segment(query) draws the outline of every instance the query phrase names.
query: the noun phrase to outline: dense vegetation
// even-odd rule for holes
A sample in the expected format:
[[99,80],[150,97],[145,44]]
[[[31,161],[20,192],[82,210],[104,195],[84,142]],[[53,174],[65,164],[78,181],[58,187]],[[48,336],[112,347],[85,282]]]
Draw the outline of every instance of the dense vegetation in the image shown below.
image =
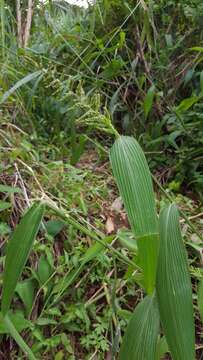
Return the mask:
[[[63,1],[34,2],[29,29],[29,1],[17,2],[0,0],[0,61],[1,65],[0,86],[0,237],[3,292],[2,301],[0,359],[23,359],[27,344],[38,359],[116,359],[126,327],[136,306],[149,308],[148,297],[141,302],[154,280],[146,285],[141,278],[137,254],[140,249],[133,226],[133,215],[140,204],[142,219],[146,211],[139,202],[132,209],[119,176],[127,179],[127,187],[131,180],[125,163],[112,150],[110,167],[109,151],[119,134],[135,137],[144,151],[153,176],[157,211],[174,201],[180,209],[182,235],[187,251],[192,284],[196,331],[196,358],[201,359],[203,354],[201,318],[203,320],[202,224],[203,154],[203,5],[201,0],[166,1],[98,0],[86,9],[70,5]],[[154,350],[156,359],[170,359],[170,351],[174,359],[182,360],[171,350],[174,344],[161,333]],[[22,338],[18,339],[5,318],[9,310],[9,317]],[[158,299],[169,288],[161,288],[162,279],[157,278]],[[166,210],[160,221],[163,234],[168,230],[165,219]],[[163,273],[168,270],[159,259],[158,270]],[[143,179],[136,166],[145,195],[145,174]],[[178,216],[172,205],[171,213],[178,224]],[[28,245],[19,251],[18,244],[23,240]],[[162,308],[164,334],[168,335],[165,325],[164,309]],[[15,256],[21,260],[21,267],[16,268]],[[13,247],[6,247],[12,234]],[[117,183],[125,205],[124,209],[116,184]],[[133,182],[130,188],[136,191],[138,184]],[[182,309],[174,307],[174,316]],[[161,258],[165,258],[165,250],[161,249]],[[19,20],[19,8],[21,15],[21,27]],[[22,217],[21,226],[16,227]],[[28,261],[27,255],[32,247]]]

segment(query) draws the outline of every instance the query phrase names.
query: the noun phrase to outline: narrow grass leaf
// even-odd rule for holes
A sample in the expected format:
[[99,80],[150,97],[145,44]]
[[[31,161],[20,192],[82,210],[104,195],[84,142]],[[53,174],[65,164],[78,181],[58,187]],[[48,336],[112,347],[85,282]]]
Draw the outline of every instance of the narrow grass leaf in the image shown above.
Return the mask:
[[0,200],[0,211],[6,210],[7,209],[11,207],[12,206],[11,203]]
[[144,108],[145,119],[147,119],[151,110],[152,107],[155,94],[155,87],[153,84],[149,89],[144,100],[143,106]]
[[199,47],[198,46],[190,48],[190,50],[196,51],[201,53],[202,51],[203,53],[203,47]]
[[[91,247],[89,247],[82,258],[82,264],[85,264],[90,261],[97,257],[97,256],[102,253],[107,249],[100,243],[95,242]],[[113,241],[114,237],[112,236],[108,236],[102,239],[102,240],[104,244],[109,244]]]
[[5,193],[13,194],[14,193],[22,193],[22,190],[21,189],[17,187],[13,187],[2,184],[0,184],[0,192]]
[[201,281],[200,281],[198,289],[198,307],[202,323],[203,321],[203,280]]
[[179,215],[176,206],[172,204],[160,213],[160,250],[157,275],[157,292],[160,317],[167,341],[173,360],[178,360],[182,359],[187,360],[195,360],[195,347],[194,324],[192,298],[192,291],[187,259],[186,253],[182,239],[179,223]]
[[200,100],[200,97],[196,96],[192,96],[192,97],[187,98],[181,101],[181,102],[176,109],[177,111],[181,113],[182,112],[187,111],[189,109]]
[[203,69],[200,73],[200,87],[202,94],[203,92]]
[[36,235],[39,229],[43,214],[44,210],[44,205],[36,203],[30,208],[24,216],[19,224],[16,228],[11,239],[8,244],[6,255],[5,266],[3,277],[2,305],[2,312],[4,316],[8,312],[17,283],[20,277],[30,252]]
[[33,353],[26,343],[25,343],[23,339],[19,333],[16,329],[12,322],[8,314],[4,317],[4,322],[8,330],[8,331],[13,338],[19,346],[22,351],[27,355],[30,360],[37,360]]
[[40,76],[42,72],[41,71],[37,71],[35,72],[30,74],[26,76],[22,79],[21,79],[13,86],[7,91],[5,92],[0,100],[0,104],[2,104],[17,90],[21,87],[23,86],[34,79]]
[[[11,321],[16,329],[19,333],[24,330],[33,328],[32,327],[32,322],[24,317],[23,311],[19,310],[15,311],[17,312],[13,312],[9,311],[7,315],[8,315]],[[0,335],[6,334],[10,333],[9,332],[4,321],[4,318],[1,312],[0,313]]]
[[153,360],[157,359],[157,346],[159,327],[159,314],[158,310],[157,301],[154,296],[147,296],[136,308],[129,323],[124,337],[119,356],[119,360]]
[[157,261],[159,248],[158,223],[155,204],[155,199],[153,189],[151,176],[145,156],[141,148],[136,140],[130,137],[122,136],[117,139],[110,152],[110,159],[114,175],[128,215],[129,221],[137,241],[141,266],[143,270],[145,286],[148,293],[152,293],[155,285]]

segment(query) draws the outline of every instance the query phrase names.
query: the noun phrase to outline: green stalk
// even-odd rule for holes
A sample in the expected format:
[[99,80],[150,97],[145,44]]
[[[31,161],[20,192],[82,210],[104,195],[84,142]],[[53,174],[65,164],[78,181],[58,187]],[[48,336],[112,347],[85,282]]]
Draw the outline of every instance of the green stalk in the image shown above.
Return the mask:
[[2,56],[4,60],[5,57],[5,25],[4,16],[5,12],[4,8],[5,8],[4,0],[1,0],[1,11],[0,9],[1,13],[1,35],[2,51]]

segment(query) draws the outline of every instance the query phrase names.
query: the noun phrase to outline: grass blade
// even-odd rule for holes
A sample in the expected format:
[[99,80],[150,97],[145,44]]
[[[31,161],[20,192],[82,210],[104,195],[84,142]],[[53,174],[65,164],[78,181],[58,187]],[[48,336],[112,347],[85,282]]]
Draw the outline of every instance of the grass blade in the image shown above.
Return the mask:
[[0,211],[3,211],[11,207],[12,206],[11,203],[0,200]]
[[36,359],[30,348],[28,346],[24,341],[20,334],[19,333],[16,329],[8,315],[7,314],[4,318],[4,322],[10,334],[19,346],[23,352],[27,355],[30,360],[36,360]]
[[43,214],[44,210],[44,206],[40,204],[34,204],[28,211],[17,226],[10,241],[9,241],[6,255],[5,266],[3,277],[2,305],[2,312],[4,316],[5,316],[9,309],[16,286],[24,267],[30,252],[36,235],[39,229]]
[[0,192],[5,193],[11,194],[16,193],[22,193],[22,190],[21,189],[17,187],[13,187],[1,184],[0,185]]
[[148,293],[152,293],[155,285],[157,261],[158,257],[159,246],[158,223],[155,205],[155,200],[154,196],[151,176],[145,156],[137,141],[130,137],[122,136],[117,139],[111,150],[110,159],[114,175],[127,212],[130,224],[137,239],[137,243],[139,252],[140,263],[144,273],[144,280],[146,289]]
[[182,359],[187,360],[191,360],[195,359],[195,346],[194,325],[192,299],[192,294],[191,283],[188,266],[186,253],[182,239],[179,223],[179,218],[178,211],[175,205],[171,205],[160,213],[160,236],[161,240],[160,245],[160,250],[157,275],[157,292],[160,316],[163,327],[172,357],[174,360],[178,360]]
[[42,72],[43,71],[37,71],[35,72],[30,74],[26,76],[22,79],[18,80],[16,84],[3,94],[3,95],[0,101],[0,104],[3,104],[10,96],[11,95],[17,90],[24,85],[36,78],[40,76]]
[[157,301],[154,296],[148,296],[140,303],[139,303],[134,312],[128,326],[124,337],[119,356],[119,360],[155,360],[157,357],[157,346],[159,327],[159,314],[158,310]]
[[144,111],[145,119],[147,119],[152,108],[154,98],[155,94],[155,87],[153,84],[149,89],[144,100],[143,107],[144,107]]
[[198,308],[200,315],[202,323],[203,323],[203,281],[201,280],[198,287]]

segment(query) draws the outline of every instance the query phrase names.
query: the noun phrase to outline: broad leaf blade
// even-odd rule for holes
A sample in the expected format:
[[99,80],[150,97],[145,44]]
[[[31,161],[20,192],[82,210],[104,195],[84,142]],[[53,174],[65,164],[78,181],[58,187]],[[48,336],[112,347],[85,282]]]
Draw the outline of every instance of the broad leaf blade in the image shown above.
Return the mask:
[[192,293],[191,284],[186,253],[182,239],[179,223],[179,218],[178,211],[175,205],[171,205],[160,213],[160,249],[157,276],[157,292],[160,316],[163,327],[172,357],[174,360],[178,360],[182,359],[187,360],[191,360],[195,359],[195,346],[194,325],[192,299]]
[[153,189],[151,176],[145,156],[137,141],[131,137],[121,136],[115,143],[111,149],[110,158],[113,171],[117,184],[125,206],[132,229],[137,239],[138,246],[141,265],[144,273],[145,286],[148,293],[152,293],[154,288],[155,283],[157,262],[159,246],[158,225],[155,204],[155,199]]
[[24,305],[26,314],[28,317],[32,308],[35,296],[35,280],[31,278],[26,280],[25,281],[19,282],[18,283],[16,287],[16,292],[20,298]]
[[129,323],[124,337],[119,356],[119,360],[155,360],[157,356],[157,346],[159,327],[159,315],[156,298],[153,296],[147,296],[136,308]]
[[34,204],[28,211],[17,226],[8,244],[5,263],[5,268],[3,278],[2,306],[2,312],[4,316],[9,309],[16,286],[24,267],[30,252],[36,235],[39,229],[43,214],[44,210],[44,206],[40,204]]
[[110,154],[110,158],[114,176],[115,176],[125,207],[128,213],[129,220],[132,228],[137,237],[153,233],[158,233],[158,224],[156,212],[155,201],[150,171],[143,151],[138,143],[134,138],[126,136],[122,136],[117,139],[112,148]]

